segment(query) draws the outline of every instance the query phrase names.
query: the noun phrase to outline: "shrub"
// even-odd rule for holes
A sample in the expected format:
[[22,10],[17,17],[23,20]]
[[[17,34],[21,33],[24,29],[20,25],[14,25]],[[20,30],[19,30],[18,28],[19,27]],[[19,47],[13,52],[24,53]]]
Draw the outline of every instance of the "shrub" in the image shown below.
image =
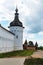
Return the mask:
[[37,48],[40,50],[43,50],[43,46],[41,46]]
[[25,59],[24,64],[25,65],[43,65],[43,59],[39,58],[31,58],[29,59]]

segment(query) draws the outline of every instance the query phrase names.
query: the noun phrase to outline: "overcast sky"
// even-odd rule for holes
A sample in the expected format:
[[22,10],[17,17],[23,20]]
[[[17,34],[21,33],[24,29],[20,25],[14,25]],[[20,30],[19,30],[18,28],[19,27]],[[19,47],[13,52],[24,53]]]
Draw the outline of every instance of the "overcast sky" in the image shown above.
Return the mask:
[[37,41],[39,45],[39,46],[43,45],[43,0],[0,0],[0,24],[6,28],[8,27],[10,22],[14,19],[14,15],[16,7],[17,5],[19,12],[18,10],[19,14],[19,18],[20,20],[23,24],[25,28],[24,31],[24,37],[23,42],[26,38],[29,42],[31,40],[35,43]]

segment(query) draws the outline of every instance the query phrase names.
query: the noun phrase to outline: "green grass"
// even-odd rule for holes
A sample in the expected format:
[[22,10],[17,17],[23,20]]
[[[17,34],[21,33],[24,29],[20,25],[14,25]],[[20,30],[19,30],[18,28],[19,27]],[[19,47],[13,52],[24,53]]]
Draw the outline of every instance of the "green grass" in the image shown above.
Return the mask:
[[15,51],[6,53],[2,53],[0,54],[0,58],[10,57],[19,56],[31,56],[29,55],[33,54],[34,51],[32,50],[18,50],[20,51]]
[[26,59],[24,63],[24,65],[43,65],[43,59],[39,58],[29,58],[31,59]]

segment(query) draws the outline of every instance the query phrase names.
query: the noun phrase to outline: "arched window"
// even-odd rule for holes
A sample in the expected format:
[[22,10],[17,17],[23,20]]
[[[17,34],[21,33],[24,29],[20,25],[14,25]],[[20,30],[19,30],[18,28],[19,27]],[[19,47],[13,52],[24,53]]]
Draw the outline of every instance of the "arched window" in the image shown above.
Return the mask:
[[15,37],[18,38],[18,35]]

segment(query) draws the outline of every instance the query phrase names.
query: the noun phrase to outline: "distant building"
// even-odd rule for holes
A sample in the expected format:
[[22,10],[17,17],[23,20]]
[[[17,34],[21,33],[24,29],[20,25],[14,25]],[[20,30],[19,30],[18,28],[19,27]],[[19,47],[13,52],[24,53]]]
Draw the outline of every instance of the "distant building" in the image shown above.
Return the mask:
[[14,20],[10,23],[9,29],[11,29],[9,31],[2,26],[0,24],[0,53],[13,51],[16,50],[22,50],[23,48],[23,44],[22,46],[23,40],[23,30],[24,28],[22,22],[20,22],[19,17],[18,9],[16,7],[16,10],[14,11],[16,11]]
[[31,44],[27,45],[29,44],[25,43],[23,45],[23,49],[28,50],[37,50],[38,49],[38,45],[36,41],[35,45],[33,45],[32,41]]

